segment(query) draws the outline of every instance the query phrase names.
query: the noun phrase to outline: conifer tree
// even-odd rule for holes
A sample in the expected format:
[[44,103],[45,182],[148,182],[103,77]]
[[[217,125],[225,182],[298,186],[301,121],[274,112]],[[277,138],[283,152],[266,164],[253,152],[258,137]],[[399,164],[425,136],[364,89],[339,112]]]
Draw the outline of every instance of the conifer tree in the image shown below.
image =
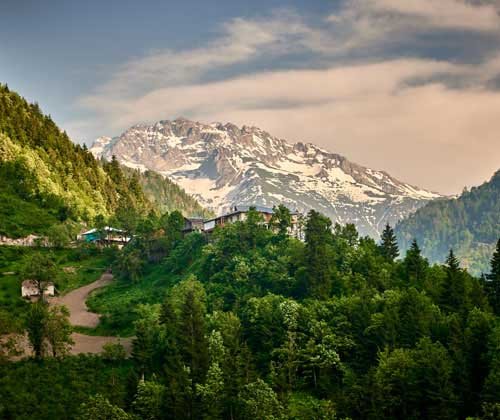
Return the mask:
[[453,249],[450,249],[449,254],[446,260],[446,265],[448,269],[452,272],[458,272],[460,268],[460,263],[459,261],[454,254]]
[[176,210],[163,217],[163,228],[165,232],[165,236],[169,247],[171,250],[182,238],[182,230],[184,226],[184,218],[181,212]]
[[421,251],[415,238],[410,248],[407,252],[403,263],[405,271],[406,278],[408,282],[415,285],[420,286],[425,277],[425,273],[428,266],[428,263],[426,259],[421,256]]
[[226,350],[224,346],[221,332],[213,330],[209,338],[209,346],[210,366],[207,373],[205,383],[196,385],[197,393],[200,397],[202,401],[204,414],[203,418],[207,420],[214,420],[222,418],[222,414],[224,409],[224,404],[228,397],[225,392],[224,373],[222,369],[222,364],[226,356]]
[[133,339],[132,358],[141,375],[149,376],[153,373],[154,363],[154,359],[153,357],[158,346],[160,328],[159,321],[159,313],[152,307],[147,305],[143,305],[138,308],[140,318],[134,322],[135,330],[135,338]]
[[447,311],[451,312],[455,311],[459,312],[463,310],[467,299],[464,274],[460,268],[460,262],[454,254],[453,250],[451,249],[447,258],[445,267],[446,273],[446,277],[441,296],[441,304]]
[[153,356],[153,341],[152,334],[148,331],[147,326],[141,325],[136,327],[136,336],[133,341],[132,358],[140,372],[142,374],[149,372],[149,368],[150,362]]
[[185,418],[192,419],[199,418],[200,407],[196,397],[196,385],[203,383],[208,366],[208,345],[205,337],[204,306],[197,295],[194,288],[190,287],[186,292],[180,310],[179,329],[180,333],[178,339],[180,354],[184,367],[183,371],[187,374],[180,385],[184,396],[183,400],[184,406]]
[[306,276],[307,283],[306,287],[309,295],[316,298],[323,299],[329,297],[332,289],[332,272],[330,263],[332,259],[329,254],[329,244],[332,240],[331,225],[331,220],[312,209],[308,215],[306,227]]
[[380,249],[381,253],[387,261],[391,262],[395,260],[399,255],[399,251],[396,237],[393,228],[388,224],[387,224],[382,234],[381,239]]
[[140,419],[149,420],[158,420],[162,418],[162,402],[165,391],[165,387],[159,383],[141,380],[138,385],[136,395],[132,405],[133,411]]
[[108,167],[108,172],[110,176],[117,185],[120,186],[123,182],[123,177],[119,162],[118,161],[115,155],[113,155]]
[[183,333],[179,335],[179,342],[185,364],[189,367],[192,374],[192,378],[195,382],[200,383],[204,376],[208,363],[208,348],[205,336],[204,312],[202,304],[197,297],[194,289],[188,289],[184,298],[181,309],[180,320],[180,330]]
[[162,305],[160,315],[159,321],[163,329],[162,350],[162,360],[165,372],[169,378],[174,378],[182,369],[182,363],[179,352],[178,341],[178,319],[169,296]]
[[492,307],[495,314],[500,315],[500,239],[499,239],[496,246],[496,249],[491,260],[491,268],[490,272],[486,277],[488,281],[486,284],[488,286],[486,287],[490,303]]
[[164,414],[166,419],[189,418],[192,414],[193,382],[190,376],[191,370],[186,365],[181,354],[180,338],[183,334],[182,326],[180,324],[180,320],[174,307],[172,296],[168,296],[163,303],[160,312],[159,321],[162,328],[161,359],[165,376],[166,386],[164,405],[168,408],[168,412]]

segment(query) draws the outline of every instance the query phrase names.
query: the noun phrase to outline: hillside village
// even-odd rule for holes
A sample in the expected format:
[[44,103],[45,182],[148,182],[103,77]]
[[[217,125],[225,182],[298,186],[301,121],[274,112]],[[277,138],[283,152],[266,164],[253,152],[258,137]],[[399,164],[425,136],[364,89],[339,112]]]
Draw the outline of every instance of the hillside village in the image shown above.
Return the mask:
[[[223,214],[219,216],[206,219],[198,217],[183,217],[184,224],[181,231],[185,235],[194,232],[204,233],[210,235],[217,228],[221,228],[229,224],[239,222],[243,222],[247,219],[249,211],[253,210],[257,216],[261,218],[261,223],[269,229],[273,230],[277,230],[277,226],[274,222],[276,213],[276,209],[287,212],[290,218],[287,230],[288,235],[297,239],[304,240],[304,224],[305,216],[296,211],[290,211],[284,206],[280,206],[273,208],[269,208],[258,206],[234,206],[230,212]],[[133,238],[123,229],[119,229],[114,227],[106,226],[101,229],[95,228],[81,232],[77,237],[77,240],[97,244],[103,246],[116,246],[120,249],[128,243]]]

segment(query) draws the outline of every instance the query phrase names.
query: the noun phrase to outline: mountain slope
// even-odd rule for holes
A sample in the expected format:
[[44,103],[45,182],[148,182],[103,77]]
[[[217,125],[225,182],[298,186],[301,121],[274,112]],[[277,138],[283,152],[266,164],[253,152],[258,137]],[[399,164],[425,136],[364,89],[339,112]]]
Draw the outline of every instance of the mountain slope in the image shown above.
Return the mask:
[[291,144],[255,127],[238,127],[232,124],[204,124],[180,118],[173,121],[161,121],[152,125],[135,125],[116,138],[100,137],[90,150],[97,156],[109,159],[114,155],[124,165],[142,170],[151,169],[169,177],[194,196],[206,207],[220,213],[237,204],[269,206],[282,203],[300,211],[306,211],[313,208],[329,216],[336,222],[343,223],[354,222],[362,234],[369,234],[376,237],[386,222],[393,224],[429,201],[440,196],[399,181],[384,172],[374,170],[352,163],[342,156],[331,153],[312,144]]
[[[90,221],[97,215],[112,216],[118,208],[126,208],[143,214],[156,207],[145,195],[141,185],[142,175],[131,171],[124,173],[117,161],[100,162],[84,147],[73,144],[66,134],[60,130],[50,117],[43,114],[37,104],[30,104],[16,93],[9,90],[7,86],[0,84],[0,235],[15,237],[25,236],[31,233],[44,233],[52,225],[70,220],[79,221]],[[171,194],[168,198],[181,205],[186,201],[190,207],[195,206],[191,198],[186,196],[176,188],[171,188]]]
[[455,199],[439,200],[428,204],[398,224],[395,229],[399,242],[403,249],[407,249],[414,237],[419,242],[425,255],[432,261],[441,262],[445,259],[451,247],[461,259],[463,264],[475,273],[488,270],[488,265],[496,243],[500,235],[500,170],[493,175],[490,181],[463,193],[460,197]]
[[148,170],[144,172],[140,172],[123,166],[122,169],[127,174],[134,171],[138,176],[138,181],[141,186],[144,193],[148,200],[162,213],[178,210],[187,216],[200,217],[210,217],[214,214],[202,207],[197,200],[187,193],[175,183],[164,177],[156,172]]

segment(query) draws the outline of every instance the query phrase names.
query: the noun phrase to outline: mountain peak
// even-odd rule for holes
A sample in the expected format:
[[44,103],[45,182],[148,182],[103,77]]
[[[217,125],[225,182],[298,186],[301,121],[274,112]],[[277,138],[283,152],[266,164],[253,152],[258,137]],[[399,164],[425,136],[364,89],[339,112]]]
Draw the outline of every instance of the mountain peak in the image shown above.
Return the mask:
[[163,120],[151,125],[143,124],[133,126],[118,137],[105,141],[98,139],[91,150],[95,155],[110,159],[113,154],[125,165],[143,170],[152,169],[170,178],[198,199],[202,204],[218,213],[239,204],[271,206],[282,203],[305,212],[313,208],[331,217],[334,222],[356,224],[362,234],[369,234],[376,237],[387,222],[394,224],[400,219],[439,195],[397,180],[385,172],[364,167],[311,143],[288,143],[255,126],[216,122],[207,124],[180,117],[173,120]]

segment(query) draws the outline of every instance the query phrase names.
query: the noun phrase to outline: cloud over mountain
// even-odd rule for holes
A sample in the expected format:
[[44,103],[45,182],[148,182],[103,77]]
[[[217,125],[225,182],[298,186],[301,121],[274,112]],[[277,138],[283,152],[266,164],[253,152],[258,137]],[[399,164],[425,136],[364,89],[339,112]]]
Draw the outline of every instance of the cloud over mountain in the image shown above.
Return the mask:
[[[399,176],[446,193],[459,192],[465,183],[480,183],[499,165],[500,149],[495,146],[500,125],[494,111],[500,100],[495,82],[500,72],[500,64],[495,47],[500,39],[500,20],[495,2],[467,2],[460,0],[443,0],[438,3],[427,0],[347,0],[321,20],[312,22],[295,11],[282,10],[260,17],[231,19],[221,27],[216,37],[193,49],[154,51],[125,63],[103,84],[80,99],[80,105],[93,112],[96,119],[93,129],[86,126],[85,131],[116,133],[137,122],[149,122],[166,117],[184,116],[207,122],[215,120],[257,125],[293,140],[308,139],[321,146],[332,147],[365,164],[385,168]],[[452,57],[447,54],[429,53],[430,49],[458,49],[469,44],[481,46],[474,49],[476,56],[468,61],[461,56]],[[471,158],[482,160],[483,166],[472,168],[467,177],[455,168],[467,165]],[[69,124],[81,133],[81,120]],[[408,154],[415,158],[407,163]]]

